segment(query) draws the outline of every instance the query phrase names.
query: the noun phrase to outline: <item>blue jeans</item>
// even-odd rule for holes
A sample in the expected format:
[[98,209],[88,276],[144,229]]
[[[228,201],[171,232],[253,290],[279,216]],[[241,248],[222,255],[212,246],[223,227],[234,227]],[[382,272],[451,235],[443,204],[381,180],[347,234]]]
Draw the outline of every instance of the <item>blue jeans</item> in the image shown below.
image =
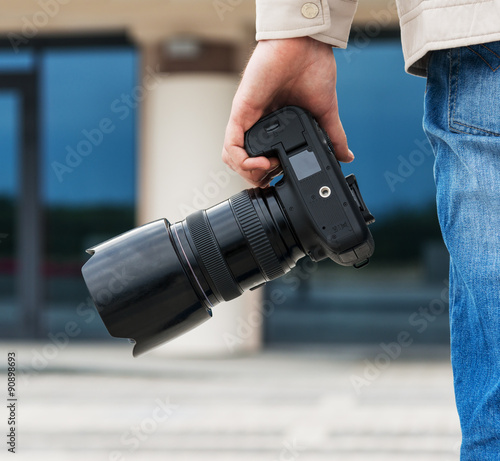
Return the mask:
[[430,59],[425,102],[424,128],[435,152],[435,177],[437,192],[438,215],[444,240],[450,254],[450,304],[451,358],[453,369],[456,402],[462,430],[461,461],[481,461],[500,460],[500,42],[481,45],[433,52]]

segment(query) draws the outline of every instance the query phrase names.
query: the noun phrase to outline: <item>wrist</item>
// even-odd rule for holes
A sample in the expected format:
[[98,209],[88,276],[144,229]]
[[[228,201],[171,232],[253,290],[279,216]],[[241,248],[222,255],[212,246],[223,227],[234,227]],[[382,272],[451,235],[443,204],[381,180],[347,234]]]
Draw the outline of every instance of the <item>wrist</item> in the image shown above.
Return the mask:
[[[258,41],[258,47],[262,50],[269,49],[278,57],[282,56],[286,60],[293,59],[294,55],[302,60],[315,55],[319,52],[326,52],[331,53],[331,46],[324,42],[315,39],[311,37],[306,36],[304,37],[299,37],[280,39],[269,39]],[[287,63],[291,65],[295,63]]]

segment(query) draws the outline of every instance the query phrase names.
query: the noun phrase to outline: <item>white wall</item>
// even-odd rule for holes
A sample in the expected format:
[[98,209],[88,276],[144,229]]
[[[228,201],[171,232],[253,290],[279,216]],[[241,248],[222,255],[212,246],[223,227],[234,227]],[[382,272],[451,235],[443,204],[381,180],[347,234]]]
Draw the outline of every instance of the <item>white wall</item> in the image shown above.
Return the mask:
[[[237,77],[219,74],[176,74],[156,76],[150,80],[151,88],[144,103],[142,122],[143,149],[139,159],[139,225],[165,216],[171,222],[179,221],[197,209],[206,208],[225,200],[235,193],[249,186],[237,175],[226,167],[221,160],[221,153],[225,128],[229,115],[232,100],[238,81]],[[213,309],[213,318],[194,330],[158,349],[159,353],[190,355],[215,355],[237,353],[257,350],[261,343],[261,327],[259,321],[260,292],[247,292],[231,302],[220,304]]]

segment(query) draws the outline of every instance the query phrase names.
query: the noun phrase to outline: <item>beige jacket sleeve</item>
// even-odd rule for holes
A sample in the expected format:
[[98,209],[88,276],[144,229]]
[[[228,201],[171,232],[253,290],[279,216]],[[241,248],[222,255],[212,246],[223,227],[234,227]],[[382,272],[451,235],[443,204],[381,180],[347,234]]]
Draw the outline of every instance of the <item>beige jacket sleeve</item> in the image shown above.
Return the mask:
[[295,37],[308,36],[336,47],[346,48],[352,22],[357,6],[357,0],[256,0],[256,13],[257,17],[256,26],[257,31],[256,40],[291,38]]

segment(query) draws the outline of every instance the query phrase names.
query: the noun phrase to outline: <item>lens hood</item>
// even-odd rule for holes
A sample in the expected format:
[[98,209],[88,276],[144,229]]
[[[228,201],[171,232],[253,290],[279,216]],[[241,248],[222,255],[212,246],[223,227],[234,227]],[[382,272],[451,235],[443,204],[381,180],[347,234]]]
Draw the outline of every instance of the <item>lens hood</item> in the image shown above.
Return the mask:
[[112,336],[120,338],[129,338],[135,341],[133,355],[137,356],[190,330],[211,317],[211,309],[202,303],[194,290],[187,271],[183,267],[174,247],[169,223],[163,218],[120,235],[87,250],[92,256],[82,268],[82,274],[93,301],[107,329]]

